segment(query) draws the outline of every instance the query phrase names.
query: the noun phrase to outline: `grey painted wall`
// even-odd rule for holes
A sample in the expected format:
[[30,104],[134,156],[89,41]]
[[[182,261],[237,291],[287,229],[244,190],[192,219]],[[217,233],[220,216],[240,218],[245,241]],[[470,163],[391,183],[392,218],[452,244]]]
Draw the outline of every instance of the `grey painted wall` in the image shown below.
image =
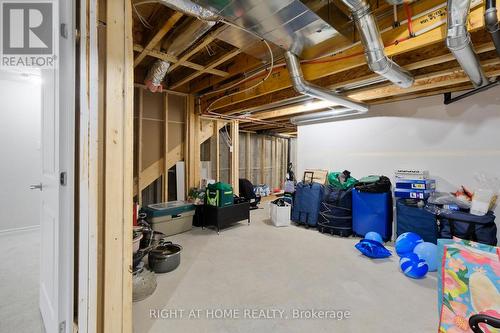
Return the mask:
[[0,232],[2,231],[39,225],[39,209],[40,191],[29,190],[29,185],[40,183],[40,158],[41,100],[40,79],[35,76],[23,76],[18,73],[12,73],[0,71],[0,160]]

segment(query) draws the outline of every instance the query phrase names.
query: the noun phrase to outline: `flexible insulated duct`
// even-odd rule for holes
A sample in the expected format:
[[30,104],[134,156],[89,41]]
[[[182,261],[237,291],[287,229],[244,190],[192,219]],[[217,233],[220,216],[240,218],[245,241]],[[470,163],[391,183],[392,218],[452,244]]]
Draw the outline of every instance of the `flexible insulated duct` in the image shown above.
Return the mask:
[[398,5],[406,3],[407,4],[417,1],[415,0],[386,0],[386,2],[392,5]]
[[134,5],[138,5],[148,3],[160,3],[174,10],[189,16],[195,17],[201,20],[210,21],[217,21],[221,18],[217,14],[212,11],[205,8],[189,0],[145,0],[134,3]]
[[370,11],[370,5],[364,0],[342,0],[344,4],[348,6],[351,11],[358,30],[361,36],[361,41],[365,49],[365,53],[368,64],[371,70],[387,79],[400,87],[405,88],[412,86],[414,79],[410,73],[391,60],[385,55],[384,46],[376,21]]
[[167,73],[171,63],[161,60],[156,60],[153,64],[149,69],[145,81],[145,83],[148,89],[152,92],[162,92],[162,87],[161,83],[165,77]]
[[496,4],[496,0],[486,0],[485,13],[484,18],[485,16],[485,21],[487,29],[490,33],[497,52],[498,56],[500,56],[500,25],[498,20]]
[[368,107],[366,104],[358,102],[316,85],[308,82],[304,79],[299,60],[297,56],[288,50],[285,54],[285,58],[287,66],[294,89],[299,93],[323,100],[331,102],[336,105],[344,106],[351,109],[358,111],[358,113],[363,113],[368,111]]
[[446,44],[448,48],[452,53],[473,84],[476,88],[488,84],[488,80],[485,75],[473,47],[470,35],[467,29],[467,19],[469,12],[471,0],[448,0],[447,4],[448,6],[448,28],[446,40]]

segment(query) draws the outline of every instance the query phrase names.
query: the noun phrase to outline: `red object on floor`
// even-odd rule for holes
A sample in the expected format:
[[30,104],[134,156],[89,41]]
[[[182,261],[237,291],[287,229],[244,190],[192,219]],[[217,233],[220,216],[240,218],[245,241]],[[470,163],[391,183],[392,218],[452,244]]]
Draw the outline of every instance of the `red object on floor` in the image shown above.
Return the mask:
[[137,226],[138,224],[137,225],[138,213],[138,205],[139,204],[135,203],[133,205],[133,226]]

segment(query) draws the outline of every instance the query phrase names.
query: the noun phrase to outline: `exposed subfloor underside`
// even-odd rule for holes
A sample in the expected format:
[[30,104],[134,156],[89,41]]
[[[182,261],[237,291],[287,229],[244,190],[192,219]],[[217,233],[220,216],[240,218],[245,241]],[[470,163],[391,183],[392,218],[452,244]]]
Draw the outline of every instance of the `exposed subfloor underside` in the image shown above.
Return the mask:
[[[150,298],[134,304],[134,332],[373,332],[395,332],[403,330],[408,333],[435,332],[438,324],[436,289],[437,278],[435,273],[430,273],[423,280],[413,280],[404,276],[399,270],[397,255],[385,260],[374,261],[360,255],[354,247],[358,239],[333,237],[314,230],[296,226],[277,228],[272,226],[268,218],[267,204],[261,204],[266,208],[252,212],[252,222],[249,226],[244,222],[222,231],[220,235],[212,230],[196,228],[189,232],[171,237],[171,241],[181,244],[183,248],[181,265],[173,272],[158,276],[158,288]],[[352,316],[345,320],[323,319],[293,319],[294,309],[335,310],[349,310]],[[270,309],[283,310],[288,319],[269,319],[244,319],[246,309]],[[238,309],[240,319],[207,319],[218,309]],[[163,310],[163,319],[150,319],[150,310]],[[200,319],[189,319],[190,310],[200,310]],[[173,310],[184,310],[183,315],[176,313],[178,319],[165,318],[175,314]]]

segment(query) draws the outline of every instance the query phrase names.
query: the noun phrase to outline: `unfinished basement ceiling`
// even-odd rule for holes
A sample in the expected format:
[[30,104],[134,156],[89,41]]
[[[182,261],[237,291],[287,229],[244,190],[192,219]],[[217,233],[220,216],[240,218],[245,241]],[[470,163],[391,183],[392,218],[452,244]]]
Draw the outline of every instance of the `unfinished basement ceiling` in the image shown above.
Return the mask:
[[[327,49],[321,54],[316,51],[312,54],[306,52],[326,41],[336,38],[340,41],[339,46],[349,41],[347,34],[348,19],[332,1],[318,1],[308,0],[303,2],[299,0],[263,0],[231,1],[223,2],[215,0],[194,0],[200,5],[213,11],[233,24],[243,28],[269,41],[283,49],[288,50],[307,59],[307,55],[316,57],[330,53],[335,50]],[[329,20],[328,22],[318,15],[316,11]],[[335,28],[332,24],[339,28]]]
[[[213,9],[226,10],[248,28],[274,27],[284,16],[268,19],[260,25],[259,8],[264,6],[269,13],[283,11],[288,6],[309,11],[308,17],[314,17],[314,25],[329,24],[331,34],[312,32],[320,39],[310,38],[315,43],[301,52],[301,65],[305,80],[338,94],[370,105],[399,100],[466,90],[472,88],[471,82],[445,44],[446,34],[447,0],[415,1],[406,6],[398,5],[395,19],[392,5],[382,0],[366,0],[371,6],[371,12],[381,33],[387,56],[415,78],[415,84],[409,88],[398,87],[375,74],[367,65],[363,47],[349,8],[340,0],[277,0],[266,2],[260,0],[244,1],[225,1],[222,5],[213,0],[194,0],[198,4]],[[201,31],[206,24],[186,13],[173,20],[177,12],[164,5],[152,2],[135,7],[143,20],[134,14],[135,83],[143,84],[146,70],[158,59],[166,59],[172,64],[163,83],[163,88],[199,96],[199,110],[204,111],[212,102],[212,112],[226,116],[249,115],[269,123],[241,123],[240,127],[254,131],[279,132],[292,131],[289,121],[291,117],[325,111],[325,108],[303,109],[304,101],[292,86],[283,57],[284,49],[269,41],[275,60],[272,75],[268,75],[270,56],[267,46],[258,37],[222,22],[215,24],[189,47],[192,38],[186,38],[186,31]],[[468,18],[471,40],[485,74],[490,80],[500,75],[500,59],[484,22],[484,4],[480,1],[472,1]],[[275,36],[284,33],[293,34],[295,30],[282,27],[296,27],[291,19],[288,23],[268,32]],[[313,31],[303,24],[303,30],[297,29],[298,33]],[[410,14],[412,23],[407,23]]]

